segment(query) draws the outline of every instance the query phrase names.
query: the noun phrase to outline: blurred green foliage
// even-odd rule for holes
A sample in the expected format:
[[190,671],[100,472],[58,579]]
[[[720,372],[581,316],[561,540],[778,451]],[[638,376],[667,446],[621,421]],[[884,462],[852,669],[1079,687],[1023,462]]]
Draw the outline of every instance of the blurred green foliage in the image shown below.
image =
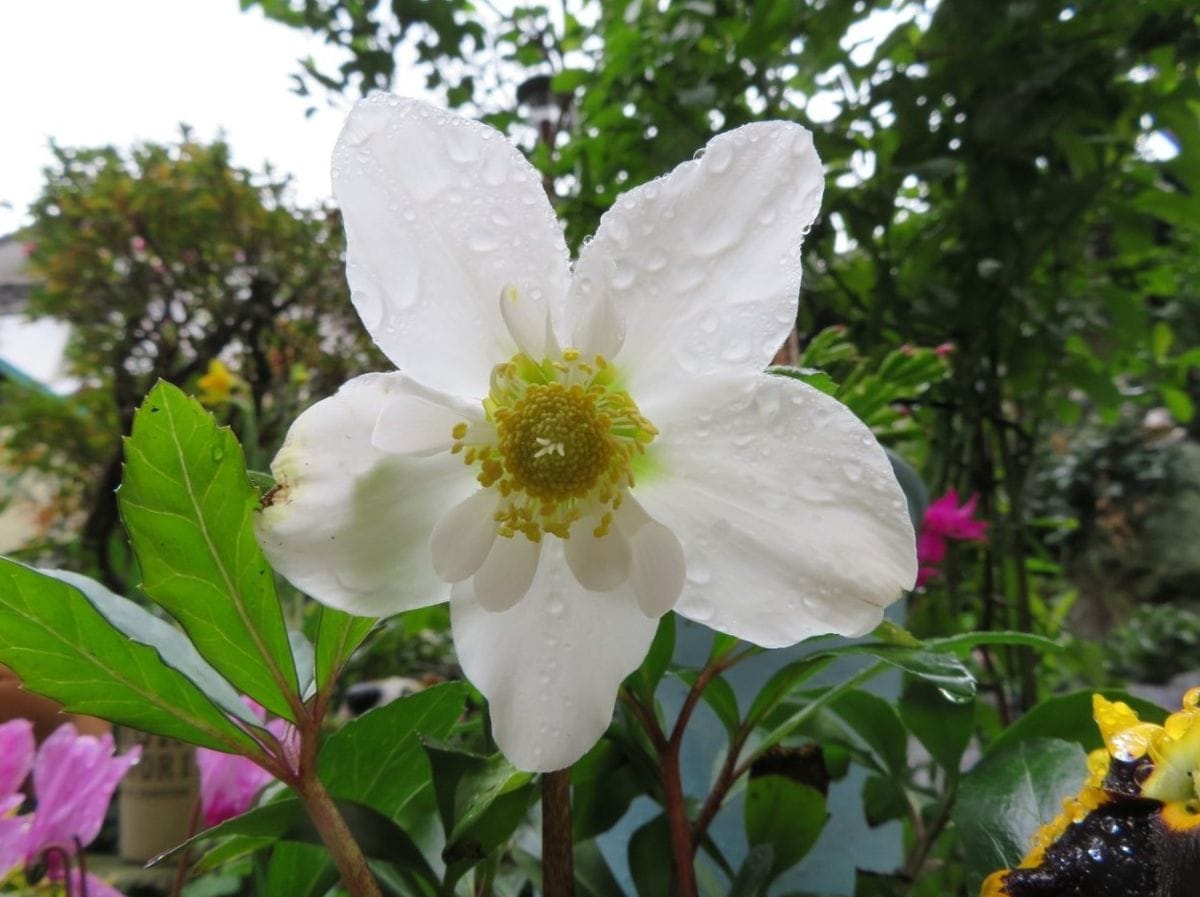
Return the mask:
[[10,384],[3,387],[8,448],[28,467],[50,475],[63,491],[59,503],[62,518],[74,516],[84,539],[74,565],[97,573],[119,590],[129,575],[114,500],[123,458],[120,436],[129,432],[135,407],[159,378],[193,389],[212,359],[225,358],[249,386],[241,411],[230,405],[224,412],[241,426],[253,418],[256,444],[246,446],[252,467],[270,457],[294,415],[313,398],[328,394],[350,375],[381,364],[353,315],[344,278],[344,238],[335,212],[297,208],[291,202],[287,179],[233,167],[225,143],[197,143],[185,129],[176,145],[143,144],[130,150],[54,148],[54,163],[46,172],[46,183],[32,210],[30,267],[37,282],[27,313],[72,322],[67,363],[81,388],[60,400]]

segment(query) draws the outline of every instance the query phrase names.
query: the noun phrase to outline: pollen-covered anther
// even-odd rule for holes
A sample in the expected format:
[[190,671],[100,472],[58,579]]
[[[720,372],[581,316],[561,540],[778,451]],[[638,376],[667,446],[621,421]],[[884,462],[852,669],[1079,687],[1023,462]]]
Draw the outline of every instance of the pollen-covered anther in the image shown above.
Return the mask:
[[484,409],[490,426],[476,430],[460,422],[452,431],[454,452],[463,452],[467,465],[479,464],[478,480],[484,488],[496,488],[502,499],[496,514],[498,535],[512,537],[519,533],[539,542],[544,532],[567,539],[573,524],[587,513],[597,515],[601,521],[591,532],[597,537],[606,536],[612,525],[612,514],[620,505],[624,491],[634,485],[630,464],[657,435],[657,430],[641,414],[626,392],[615,387],[616,371],[601,355],[585,362],[577,349],[567,348],[559,358],[536,362],[522,353],[495,367]]

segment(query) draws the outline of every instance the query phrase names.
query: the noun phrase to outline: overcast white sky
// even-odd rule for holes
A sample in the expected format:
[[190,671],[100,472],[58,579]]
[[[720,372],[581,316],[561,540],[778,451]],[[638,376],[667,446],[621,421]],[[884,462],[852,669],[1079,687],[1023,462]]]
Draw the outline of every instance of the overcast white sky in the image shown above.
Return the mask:
[[212,138],[223,128],[239,164],[256,169],[265,161],[296,177],[297,197],[305,202],[329,196],[328,159],[346,110],[325,108],[325,97],[318,97],[319,113],[306,120],[306,101],[289,92],[299,57],[331,58],[317,39],[264,19],[259,12],[241,13],[235,0],[0,0],[0,236],[27,222],[26,209],[38,192],[51,136],[64,145],[128,145],[138,140],[172,141],[181,121],[192,125],[200,138]]

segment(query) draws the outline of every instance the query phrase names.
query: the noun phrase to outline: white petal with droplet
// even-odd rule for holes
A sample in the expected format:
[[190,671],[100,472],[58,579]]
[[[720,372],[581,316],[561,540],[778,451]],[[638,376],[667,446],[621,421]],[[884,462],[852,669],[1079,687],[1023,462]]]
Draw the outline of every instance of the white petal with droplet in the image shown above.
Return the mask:
[[563,543],[566,560],[577,580],[585,589],[603,592],[612,590],[623,584],[629,577],[631,557],[629,542],[621,532],[613,528],[604,536],[598,537],[593,534],[600,521],[594,516],[587,516],[572,525],[569,538]]
[[822,170],[808,130],[786,122],[755,123],[715,137],[700,160],[685,162],[668,175],[624,194],[604,216],[595,238],[580,251],[569,306],[584,333],[591,333],[590,319],[603,314],[595,303],[611,301],[625,328],[624,345],[615,360],[627,374],[628,389],[638,402],[655,390],[671,391],[697,375],[759,371],[766,366],[794,324],[801,277],[800,245],[818,210],[823,187]]
[[648,412],[663,432],[649,450],[660,476],[640,478],[634,492],[648,513],[676,534],[684,546],[688,578],[675,610],[709,626],[766,647],[788,645],[815,634],[861,635],[879,623],[883,608],[912,586],[916,575],[915,540],[904,497],[885,453],[866,426],[836,400],[796,380],[766,375],[696,381],[691,392]]
[[[344,217],[348,241],[347,275],[358,308],[373,339],[397,365],[425,384],[460,395],[484,396],[492,366],[514,355],[516,346],[502,320],[496,297],[510,284],[523,296],[542,296],[550,306],[561,305],[571,277],[563,235],[536,173],[517,149],[494,130],[419,101],[378,94],[357,103],[333,152],[334,192]],[[509,224],[496,225],[497,215]]]
[[532,771],[548,771],[568,767],[594,745],[611,722],[618,686],[642,662],[656,629],[656,622],[644,616],[628,586],[604,593],[584,591],[566,565],[561,540],[548,539],[536,577],[525,599],[503,613],[486,612],[475,598],[470,580],[453,586],[451,617],[456,650],[465,675],[488,699],[494,736],[503,753],[519,768]]

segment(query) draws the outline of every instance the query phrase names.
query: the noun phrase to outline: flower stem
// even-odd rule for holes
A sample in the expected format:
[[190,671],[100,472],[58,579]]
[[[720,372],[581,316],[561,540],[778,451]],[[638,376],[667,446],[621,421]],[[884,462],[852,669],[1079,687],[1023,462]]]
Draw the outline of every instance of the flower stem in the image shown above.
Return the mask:
[[696,897],[697,891],[694,869],[694,856],[691,837],[691,825],[687,815],[681,780],[679,745],[673,738],[660,754],[660,774],[664,792],[664,804],[671,837],[675,876],[675,897]]
[[338,869],[343,884],[352,897],[382,897],[379,887],[368,865],[366,858],[332,797],[314,774],[297,784],[297,790],[315,827]]
[[543,897],[574,897],[574,879],[570,787],[570,768],[542,774],[541,779],[542,810],[543,816],[542,839]]

